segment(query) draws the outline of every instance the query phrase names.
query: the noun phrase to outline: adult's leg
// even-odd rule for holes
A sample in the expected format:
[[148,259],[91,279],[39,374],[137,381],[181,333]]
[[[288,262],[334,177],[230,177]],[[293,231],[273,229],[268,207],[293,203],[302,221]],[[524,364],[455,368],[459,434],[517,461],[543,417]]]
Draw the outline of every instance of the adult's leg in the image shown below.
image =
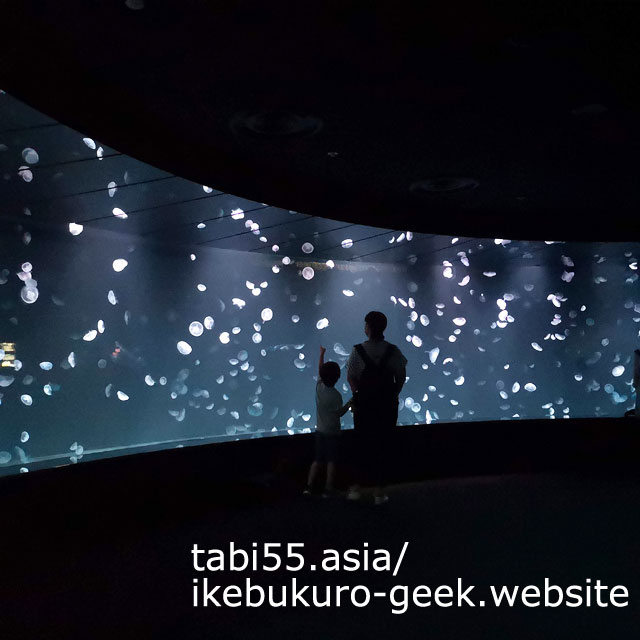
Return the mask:
[[365,473],[364,457],[365,453],[364,451],[365,441],[364,435],[367,421],[365,413],[366,407],[361,402],[357,402],[353,408],[353,413],[354,427],[349,454],[351,473],[351,483],[349,487],[348,499],[357,500],[361,497],[361,484],[364,478]]
[[398,417],[398,404],[397,399],[393,398],[380,407],[379,412],[379,430],[376,435],[375,449],[373,450],[372,461],[374,477],[374,495],[377,505],[387,500],[385,488],[388,478],[388,461],[389,453],[394,451],[395,447],[395,443],[393,440]]
[[330,462],[327,464],[326,485],[326,491],[331,493],[334,489],[335,485],[336,463],[334,462]]
[[308,488],[312,488],[316,481],[318,475],[320,463],[318,461],[314,461],[311,465],[309,470],[307,486]]

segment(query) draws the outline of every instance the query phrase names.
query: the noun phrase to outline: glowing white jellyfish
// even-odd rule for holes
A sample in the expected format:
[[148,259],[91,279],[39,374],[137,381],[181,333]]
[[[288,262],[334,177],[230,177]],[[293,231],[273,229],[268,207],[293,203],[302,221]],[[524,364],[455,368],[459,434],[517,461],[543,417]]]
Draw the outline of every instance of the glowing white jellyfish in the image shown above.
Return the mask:
[[194,321],[190,323],[189,327],[189,331],[193,336],[198,337],[202,335],[204,331],[204,327],[203,324],[197,321]]
[[215,322],[213,318],[211,316],[207,316],[204,320],[204,325],[205,329],[210,330],[212,330],[214,326]]
[[53,368],[53,364],[51,362],[45,361],[43,363],[42,361],[39,365],[42,370],[48,371],[52,369]]
[[202,184],[203,191],[208,194],[211,193],[212,193],[213,189],[207,186],[203,185]]
[[94,340],[97,336],[97,331],[95,330],[91,330],[83,336],[83,340],[89,342]]
[[246,303],[243,299],[237,298],[233,298],[232,300],[232,304],[236,306],[240,309],[242,309],[246,304]]
[[415,335],[411,337],[411,341],[414,346],[417,347],[421,347],[422,345],[422,339],[418,336]]
[[230,336],[229,332],[223,332],[219,335],[219,339],[222,344],[228,344],[230,341]]
[[269,308],[264,308],[261,313],[261,318],[263,322],[265,322],[270,321],[273,317],[273,311]]
[[39,162],[39,156],[37,152],[32,148],[25,148],[22,152],[22,156],[25,162],[29,164],[35,164]]
[[241,208],[237,208],[232,210],[230,216],[231,214],[232,219],[237,220],[243,219],[244,217],[244,212]]
[[329,320],[326,318],[321,318],[316,324],[316,328],[319,330],[326,328],[329,324]]
[[117,392],[117,396],[119,400],[124,402],[125,401],[129,400],[129,396],[125,393],[119,390]]
[[74,351],[73,353],[72,351],[68,356],[67,360],[69,364],[72,368],[74,368],[76,364],[75,355]]
[[252,335],[252,339],[253,343],[258,344],[262,341],[262,336],[260,333],[256,332]]
[[189,355],[192,351],[192,347],[187,342],[183,341],[179,341],[177,344],[177,349],[180,354],[185,355]]
[[288,265],[291,264],[291,259],[287,256],[286,256],[282,258],[282,262],[284,265]]
[[625,370],[624,366],[619,365],[619,366],[614,367],[611,372],[614,377],[619,377],[623,374]]
[[232,334],[236,335],[240,333],[241,332],[241,328],[238,326],[232,328]]
[[515,382],[512,387],[512,393],[517,393],[520,389],[520,384],[517,382]]
[[84,137],[83,140],[84,144],[89,148],[93,150],[96,150],[96,144],[94,140],[88,137]]
[[206,228],[206,224],[203,222],[201,222],[197,224],[197,229],[201,229],[199,230]]
[[352,297],[354,296],[354,292],[351,290],[346,289],[342,291],[343,295],[344,295],[347,297]]
[[302,250],[305,254],[309,254],[313,252],[314,251],[314,247],[311,243],[307,242],[303,244],[301,248]]
[[543,348],[536,342],[532,342],[531,344],[532,348],[536,350],[537,351],[543,351]]
[[105,325],[103,320],[99,320],[97,324],[97,329],[100,334],[104,333],[105,329]]
[[110,304],[115,305],[117,304],[117,299],[115,294],[113,290],[110,290],[108,293],[108,300]]
[[341,244],[342,248],[347,249],[352,247],[353,245],[353,240],[349,238],[342,240]]
[[429,357],[431,364],[435,364],[439,355],[440,351],[440,350],[437,346],[429,351]]
[[453,323],[458,326],[464,326],[466,323],[466,319],[463,317],[458,317],[453,319]]
[[453,278],[453,272],[452,267],[448,266],[443,270],[443,276],[448,279]]
[[33,174],[31,170],[27,167],[25,166],[21,166],[18,171],[18,175],[20,175],[25,182],[31,182],[33,179]]
[[458,386],[460,386],[464,384],[465,380],[464,376],[460,376],[454,380],[454,384]]
[[197,286],[197,290],[201,292],[207,291],[206,290],[207,288],[205,284],[199,283]]
[[483,275],[490,278],[494,277],[497,275],[496,272],[490,271],[486,271],[488,272],[483,272]]
[[21,300],[27,304],[33,304],[37,300],[39,296],[39,292],[37,288],[33,286],[24,286],[21,290]]
[[537,389],[536,385],[530,382],[524,385],[524,389],[529,392],[537,391],[535,390]]
[[21,443],[25,443],[30,439],[30,435],[27,431],[23,431],[21,434],[20,439]]
[[150,375],[146,375],[145,378],[145,383],[149,386],[153,386],[155,385],[155,381],[154,380]]
[[125,211],[118,207],[116,207],[112,209],[112,211],[113,215],[118,218],[122,219],[126,219],[129,217],[128,216]]
[[295,315],[292,315],[291,319],[293,323],[298,323],[300,319],[300,317],[299,316],[294,314]]
[[122,272],[128,265],[128,261],[120,258],[113,261],[112,267],[115,272]]
[[33,402],[33,400],[31,396],[27,394],[23,394],[20,399],[22,403],[26,406],[31,406]]
[[105,359],[102,359],[98,360],[98,368],[102,369],[106,368],[107,364],[107,362]]
[[312,267],[306,266],[308,267],[303,268],[302,273],[303,278],[307,280],[311,280],[314,277],[315,273]]

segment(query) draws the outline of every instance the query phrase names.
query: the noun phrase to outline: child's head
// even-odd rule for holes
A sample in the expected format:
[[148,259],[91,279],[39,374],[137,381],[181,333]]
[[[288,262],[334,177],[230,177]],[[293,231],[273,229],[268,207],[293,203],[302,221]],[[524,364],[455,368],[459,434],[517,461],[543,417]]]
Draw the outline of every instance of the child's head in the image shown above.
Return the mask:
[[319,374],[322,381],[326,386],[334,386],[340,377],[340,368],[337,363],[332,361],[328,361],[323,364],[320,368]]

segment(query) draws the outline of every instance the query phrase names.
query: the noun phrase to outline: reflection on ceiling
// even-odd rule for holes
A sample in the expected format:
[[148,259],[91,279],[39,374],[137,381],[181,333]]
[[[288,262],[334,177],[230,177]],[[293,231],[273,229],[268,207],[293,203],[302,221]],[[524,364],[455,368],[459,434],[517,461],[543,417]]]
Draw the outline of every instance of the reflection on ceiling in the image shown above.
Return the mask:
[[[529,266],[556,259],[568,248],[551,248],[553,237],[547,242],[464,238],[356,225],[270,206],[216,190],[214,175],[210,185],[199,185],[124,155],[92,138],[89,133],[79,133],[49,118],[3,92],[0,97],[0,173],[2,177],[2,223],[23,225],[26,242],[34,228],[64,227],[75,236],[89,228],[133,235],[155,243],[177,246],[207,247],[297,257],[313,254],[313,260],[336,260],[436,264],[459,261],[469,254],[495,268],[496,261],[508,269],[514,260],[525,260]],[[623,257],[626,244],[556,243],[570,246],[573,255],[593,253],[594,246],[604,258]],[[389,211],[388,221],[394,220],[394,211]]]

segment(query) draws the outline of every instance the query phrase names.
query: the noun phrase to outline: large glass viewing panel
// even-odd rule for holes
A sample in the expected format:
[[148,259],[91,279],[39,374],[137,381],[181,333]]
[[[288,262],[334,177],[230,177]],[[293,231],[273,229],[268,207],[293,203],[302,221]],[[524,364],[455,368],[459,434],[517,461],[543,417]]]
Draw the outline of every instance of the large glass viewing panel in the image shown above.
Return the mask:
[[[312,431],[315,424],[315,382],[320,344],[343,369],[337,387],[346,399],[350,396],[344,367],[353,345],[365,339],[362,319],[369,310],[383,311],[389,320],[385,338],[398,345],[408,359],[407,381],[400,397],[399,425],[504,419],[620,416],[633,406],[633,350],[638,347],[640,304],[637,265],[639,243],[578,243],[548,242],[446,237],[352,225],[256,203],[178,178],[128,157],[43,116],[4,93],[0,97],[1,228],[0,249],[0,475],[151,449]],[[345,415],[344,428],[352,427],[351,414]]]

